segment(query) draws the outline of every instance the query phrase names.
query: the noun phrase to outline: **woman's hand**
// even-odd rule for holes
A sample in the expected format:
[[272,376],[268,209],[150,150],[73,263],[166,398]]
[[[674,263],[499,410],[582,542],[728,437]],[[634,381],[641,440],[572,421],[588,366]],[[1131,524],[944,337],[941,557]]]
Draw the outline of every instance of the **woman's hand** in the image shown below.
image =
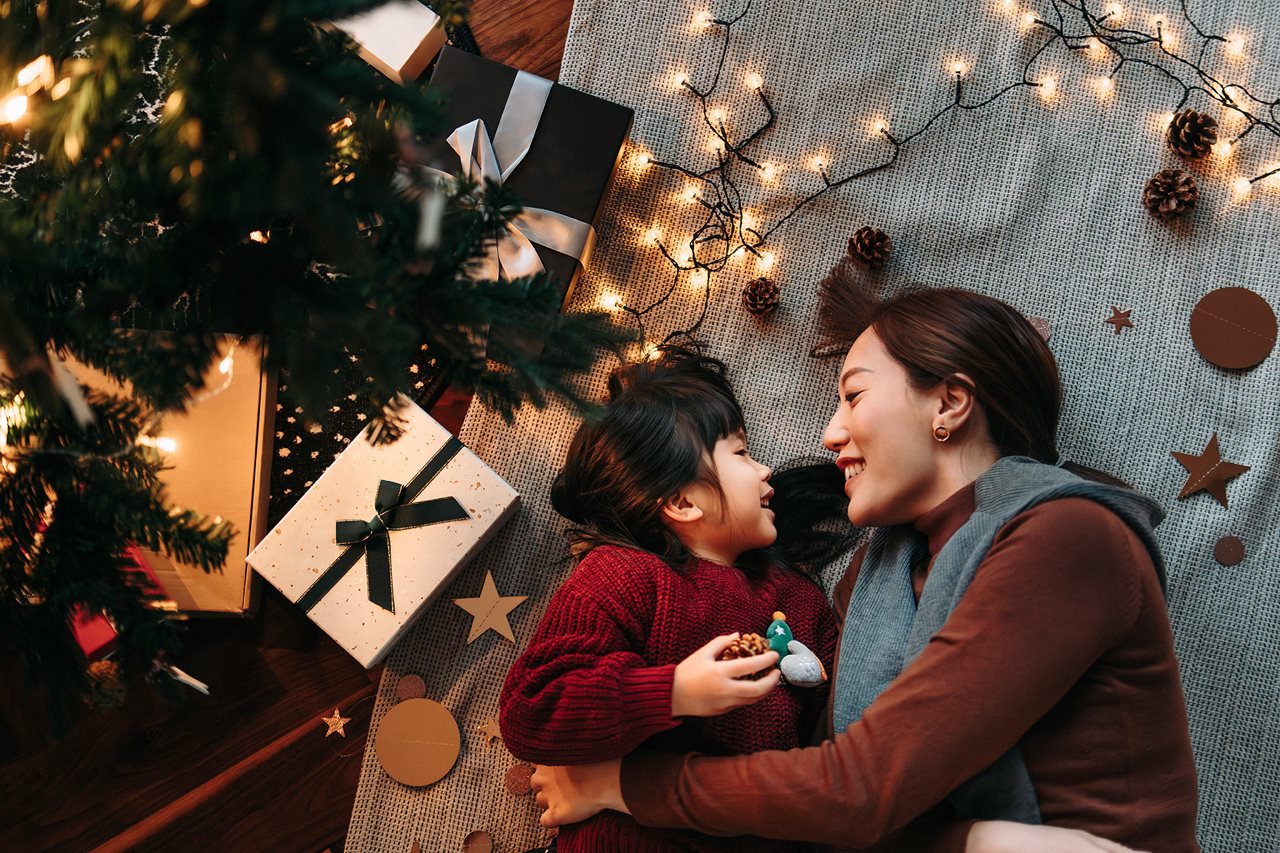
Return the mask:
[[761,700],[779,684],[780,674],[776,669],[757,680],[739,679],[743,676],[759,672],[778,663],[778,654],[773,651],[751,657],[717,662],[716,657],[738,638],[738,633],[715,637],[676,666],[672,690],[672,717],[689,716],[704,717],[717,716],[737,708],[753,704]]
[[620,780],[621,758],[595,764],[571,766],[537,766],[531,780],[531,785],[536,794],[536,802],[544,811],[539,822],[545,827],[556,827],[583,821],[606,809],[629,813],[622,798]]
[[1084,831],[1051,826],[1025,824],[1003,821],[980,821],[971,828],[967,838],[966,853],[1021,853],[1032,850],[1042,853],[1136,853],[1132,849],[1111,841],[1094,836]]

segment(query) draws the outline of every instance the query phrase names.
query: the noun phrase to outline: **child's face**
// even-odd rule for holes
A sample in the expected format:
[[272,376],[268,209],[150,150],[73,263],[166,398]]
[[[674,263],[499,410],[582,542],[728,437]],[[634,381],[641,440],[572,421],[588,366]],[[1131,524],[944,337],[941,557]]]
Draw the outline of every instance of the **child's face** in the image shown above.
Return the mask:
[[729,562],[735,561],[744,551],[770,546],[777,538],[773,511],[767,507],[774,490],[768,483],[772,470],[754,460],[748,454],[744,435],[737,434],[719,439],[712,453],[712,459],[724,498],[722,502],[711,486],[699,484],[705,494],[700,496],[705,515],[701,539]]

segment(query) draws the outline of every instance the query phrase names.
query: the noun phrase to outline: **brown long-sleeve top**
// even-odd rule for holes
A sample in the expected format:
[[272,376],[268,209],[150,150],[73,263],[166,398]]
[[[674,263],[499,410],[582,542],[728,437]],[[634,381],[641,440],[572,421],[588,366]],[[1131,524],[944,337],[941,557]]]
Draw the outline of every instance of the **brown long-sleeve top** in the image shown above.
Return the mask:
[[[797,839],[846,848],[884,843],[881,849],[962,850],[969,825],[945,820],[945,796],[1017,743],[1033,782],[1045,824],[1077,828],[1144,850],[1172,853],[1195,850],[1196,778],[1183,695],[1164,598],[1148,551],[1123,521],[1101,505],[1082,497],[1043,502],[1015,517],[998,532],[971,585],[941,630],[854,724],[818,747],[731,757],[635,753],[622,762],[622,793],[630,812],[643,825],[693,828],[704,833]],[[913,573],[917,598],[938,551],[975,511],[972,484],[920,518],[914,526],[928,537],[930,561]],[[859,552],[835,592],[837,610],[843,614],[861,565]]]

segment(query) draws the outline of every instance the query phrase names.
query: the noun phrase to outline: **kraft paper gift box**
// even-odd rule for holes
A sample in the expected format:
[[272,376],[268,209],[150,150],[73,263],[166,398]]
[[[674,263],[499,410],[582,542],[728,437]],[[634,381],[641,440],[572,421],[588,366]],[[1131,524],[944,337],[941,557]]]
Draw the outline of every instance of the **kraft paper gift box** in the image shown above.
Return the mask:
[[249,563],[365,667],[375,666],[458,572],[490,539],[517,508],[519,494],[423,410],[405,400],[403,434],[392,444],[374,445],[365,433],[357,436],[249,556]]
[[394,81],[403,84],[417,79],[436,56],[445,42],[446,35],[440,18],[435,12],[416,0],[393,0],[386,4],[357,15],[332,22],[334,26],[346,33],[359,47],[359,53],[368,63]]
[[[209,572],[146,549],[138,549],[148,571],[180,611],[194,615],[243,616],[256,610],[257,580],[245,559],[266,529],[276,390],[275,377],[265,368],[260,341],[227,336],[220,342],[220,356],[231,356],[228,374],[221,373],[221,359],[213,364],[205,378],[205,396],[191,404],[185,413],[166,414],[158,434],[173,442],[173,450],[164,450],[166,468],[159,473],[173,505],[229,521],[235,530],[223,569]],[[132,392],[93,368],[69,360],[66,366],[79,382],[109,393],[127,396]]]
[[[445,45],[430,79],[429,89],[443,95],[447,130],[426,147],[426,165],[448,174],[465,173],[483,186],[483,178],[496,179],[515,192],[526,211],[515,224],[514,243],[501,242],[501,274],[508,279],[545,270],[562,283],[565,303],[588,260],[601,207],[625,146],[635,113],[631,109]],[[491,264],[482,272],[482,278],[496,278],[498,264]]]

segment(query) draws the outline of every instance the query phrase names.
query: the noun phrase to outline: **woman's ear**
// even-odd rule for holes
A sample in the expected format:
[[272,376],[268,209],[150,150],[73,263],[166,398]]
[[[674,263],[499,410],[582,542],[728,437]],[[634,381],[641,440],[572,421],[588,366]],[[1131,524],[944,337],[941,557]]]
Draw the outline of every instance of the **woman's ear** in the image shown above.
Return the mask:
[[953,432],[957,430],[974,417],[977,407],[976,395],[972,379],[964,373],[956,373],[949,376],[940,383],[937,400],[938,406],[937,415],[938,423]]
[[680,491],[675,498],[663,502],[662,511],[664,522],[671,524],[687,524],[701,520],[704,514],[693,488],[689,487]]

